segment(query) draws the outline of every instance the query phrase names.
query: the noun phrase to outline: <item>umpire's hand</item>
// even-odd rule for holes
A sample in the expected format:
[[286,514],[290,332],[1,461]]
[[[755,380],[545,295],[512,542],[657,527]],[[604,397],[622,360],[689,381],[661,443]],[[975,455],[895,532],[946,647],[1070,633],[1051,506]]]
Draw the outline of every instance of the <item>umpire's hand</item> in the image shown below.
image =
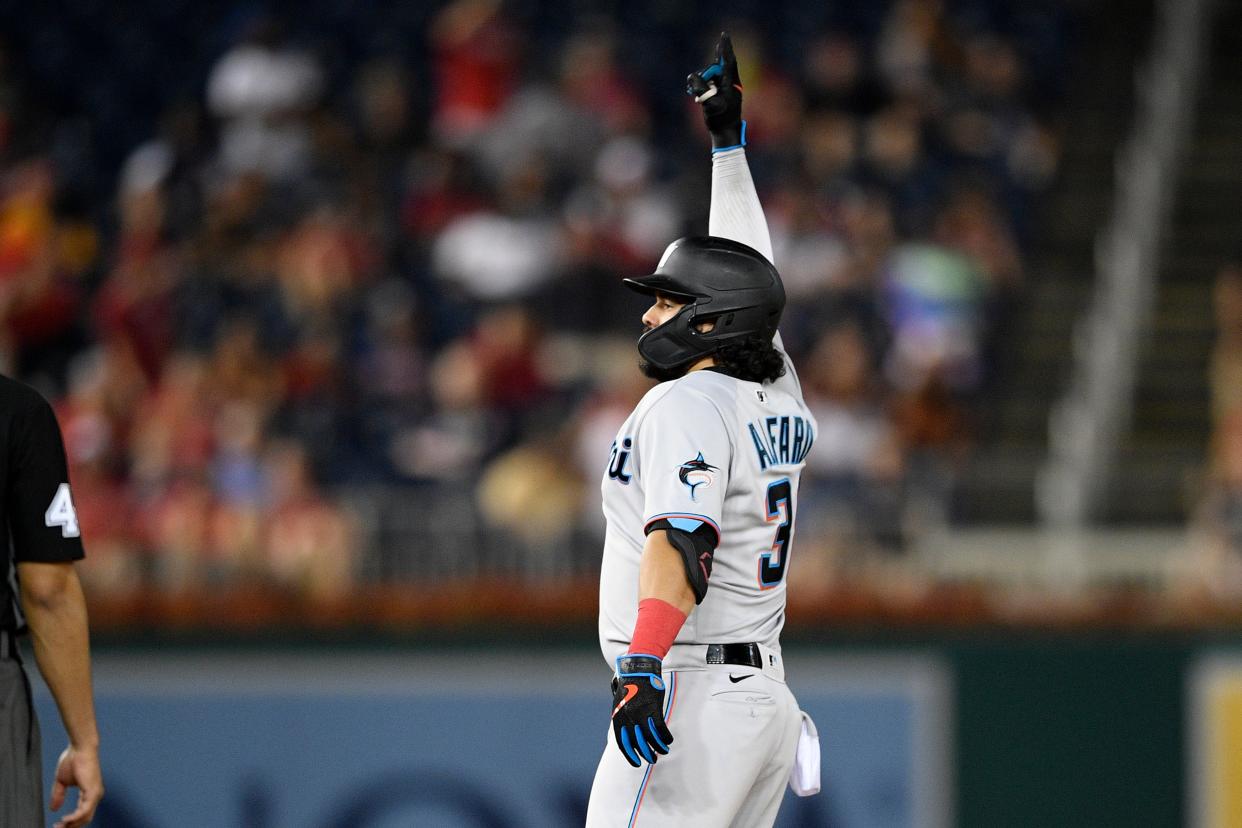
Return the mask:
[[711,134],[713,149],[725,149],[744,145],[744,126],[741,116],[743,88],[741,84],[736,57],[730,37],[727,32],[722,32],[716,47],[716,61],[704,69],[688,74],[686,91],[702,108],[706,124]]
[[71,745],[62,752],[57,765],[49,805],[54,812],[64,804],[67,788],[75,786],[80,789],[76,807],[56,823],[55,828],[82,828],[89,824],[104,793],[98,751],[87,749],[78,749]]
[[667,754],[673,738],[667,727],[663,713],[665,689],[661,675],[662,669],[661,659],[651,655],[626,655],[617,659],[617,672],[612,681],[613,699],[612,725],[618,746],[629,763],[635,767],[640,767],[643,759],[652,764],[658,760],[656,754]]

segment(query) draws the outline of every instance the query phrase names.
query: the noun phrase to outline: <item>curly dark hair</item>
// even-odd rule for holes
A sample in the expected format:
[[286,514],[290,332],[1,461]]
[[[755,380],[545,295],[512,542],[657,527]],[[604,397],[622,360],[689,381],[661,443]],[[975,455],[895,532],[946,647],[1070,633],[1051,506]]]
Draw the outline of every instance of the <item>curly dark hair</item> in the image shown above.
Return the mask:
[[716,365],[718,369],[730,376],[746,381],[761,382],[772,382],[786,373],[785,361],[781,352],[775,347],[771,338],[763,335],[753,335],[722,344],[715,352]]
[[[723,344],[712,354],[716,360],[713,369],[732,377],[746,381],[761,382],[773,381],[786,373],[784,357],[774,346],[771,339],[762,335],[752,335]],[[660,368],[644,360],[640,360],[639,368],[647,377],[662,382],[678,379],[687,373],[688,363],[670,369]]]

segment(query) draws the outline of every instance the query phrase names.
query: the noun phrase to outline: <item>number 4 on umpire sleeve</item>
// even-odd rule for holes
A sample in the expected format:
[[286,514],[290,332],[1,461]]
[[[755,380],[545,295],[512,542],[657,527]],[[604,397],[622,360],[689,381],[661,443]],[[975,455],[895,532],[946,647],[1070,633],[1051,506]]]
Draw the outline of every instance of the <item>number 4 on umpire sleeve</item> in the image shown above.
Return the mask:
[[77,516],[72,500],[68,483],[61,483],[45,513],[45,523],[49,528],[60,526],[63,538],[75,538],[80,536],[80,530]]
[[766,496],[766,518],[769,523],[780,520],[771,549],[759,555],[758,577],[761,589],[768,589],[777,586],[783,578],[786,570],[794,516],[794,501],[790,482],[787,478],[775,482],[769,485]]

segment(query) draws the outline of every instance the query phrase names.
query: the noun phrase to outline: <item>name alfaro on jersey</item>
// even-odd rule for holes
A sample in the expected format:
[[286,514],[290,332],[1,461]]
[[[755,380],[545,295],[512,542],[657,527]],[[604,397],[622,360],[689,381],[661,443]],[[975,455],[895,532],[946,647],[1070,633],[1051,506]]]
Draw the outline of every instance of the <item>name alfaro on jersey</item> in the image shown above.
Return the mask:
[[771,466],[789,466],[801,464],[809,452],[814,441],[814,430],[810,421],[800,416],[792,415],[768,417],[748,423],[748,429],[758,456],[761,471]]

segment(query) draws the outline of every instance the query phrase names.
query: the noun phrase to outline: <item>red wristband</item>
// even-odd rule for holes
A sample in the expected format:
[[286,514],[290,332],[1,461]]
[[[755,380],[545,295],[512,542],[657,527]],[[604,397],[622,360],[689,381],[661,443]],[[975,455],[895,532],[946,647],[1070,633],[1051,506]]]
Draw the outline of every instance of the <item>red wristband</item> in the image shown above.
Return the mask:
[[638,605],[638,614],[629,650],[629,654],[648,654],[664,659],[688,615],[664,600],[649,597],[640,601]]

